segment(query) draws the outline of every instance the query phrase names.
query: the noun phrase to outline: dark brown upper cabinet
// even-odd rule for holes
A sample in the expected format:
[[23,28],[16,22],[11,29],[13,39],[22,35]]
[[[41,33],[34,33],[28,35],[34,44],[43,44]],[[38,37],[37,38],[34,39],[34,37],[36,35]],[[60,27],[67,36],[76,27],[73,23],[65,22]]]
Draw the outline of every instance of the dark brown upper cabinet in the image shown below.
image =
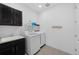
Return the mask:
[[7,25],[18,26],[22,26],[22,11],[17,10],[11,7],[1,4],[0,5],[0,25]]

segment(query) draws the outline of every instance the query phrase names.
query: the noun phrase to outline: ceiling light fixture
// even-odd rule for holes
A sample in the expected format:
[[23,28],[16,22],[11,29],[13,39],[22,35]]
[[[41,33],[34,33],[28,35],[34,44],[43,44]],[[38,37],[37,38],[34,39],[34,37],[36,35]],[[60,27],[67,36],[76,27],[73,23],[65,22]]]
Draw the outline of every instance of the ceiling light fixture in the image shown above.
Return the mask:
[[42,8],[42,5],[38,5],[39,8]]

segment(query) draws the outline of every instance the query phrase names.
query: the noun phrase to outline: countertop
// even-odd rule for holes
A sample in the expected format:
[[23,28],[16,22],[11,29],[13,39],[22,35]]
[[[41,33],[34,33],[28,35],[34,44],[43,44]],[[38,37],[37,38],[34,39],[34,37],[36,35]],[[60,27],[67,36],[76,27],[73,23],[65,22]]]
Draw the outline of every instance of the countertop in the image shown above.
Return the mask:
[[12,41],[17,40],[24,38],[23,36],[17,35],[18,36],[6,37],[0,39],[0,44]]

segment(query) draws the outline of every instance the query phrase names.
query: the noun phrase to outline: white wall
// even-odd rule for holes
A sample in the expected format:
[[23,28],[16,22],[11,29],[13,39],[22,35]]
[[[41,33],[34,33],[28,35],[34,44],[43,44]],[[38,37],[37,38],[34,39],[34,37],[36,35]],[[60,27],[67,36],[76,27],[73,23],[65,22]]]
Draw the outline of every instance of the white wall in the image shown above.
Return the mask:
[[[39,19],[40,17],[41,30],[42,30],[46,32],[46,36],[47,40],[46,38],[46,44],[52,47],[54,47],[58,49],[60,49],[71,54],[74,54],[74,5],[72,4],[58,4],[58,5],[51,9],[49,9],[49,10],[42,13],[41,12]],[[60,29],[52,28],[52,26],[61,26],[64,27]]]
[[[23,25],[25,25],[28,21],[29,20],[34,20],[32,19],[39,20],[37,18],[39,17],[32,11],[26,7],[21,5],[22,4],[14,3],[2,3],[9,6],[10,6],[14,8],[22,11],[23,13]],[[0,37],[5,36],[7,36],[14,33],[18,33],[19,28],[23,27],[21,26],[0,26]]]

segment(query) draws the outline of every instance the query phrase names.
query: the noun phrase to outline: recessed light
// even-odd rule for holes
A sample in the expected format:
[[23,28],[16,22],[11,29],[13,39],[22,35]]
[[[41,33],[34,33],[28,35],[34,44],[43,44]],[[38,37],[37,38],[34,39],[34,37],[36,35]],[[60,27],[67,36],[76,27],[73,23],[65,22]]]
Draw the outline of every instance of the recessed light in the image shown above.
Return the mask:
[[39,8],[42,8],[42,5],[38,5]]
[[46,3],[45,6],[48,7],[51,5],[48,3]]

